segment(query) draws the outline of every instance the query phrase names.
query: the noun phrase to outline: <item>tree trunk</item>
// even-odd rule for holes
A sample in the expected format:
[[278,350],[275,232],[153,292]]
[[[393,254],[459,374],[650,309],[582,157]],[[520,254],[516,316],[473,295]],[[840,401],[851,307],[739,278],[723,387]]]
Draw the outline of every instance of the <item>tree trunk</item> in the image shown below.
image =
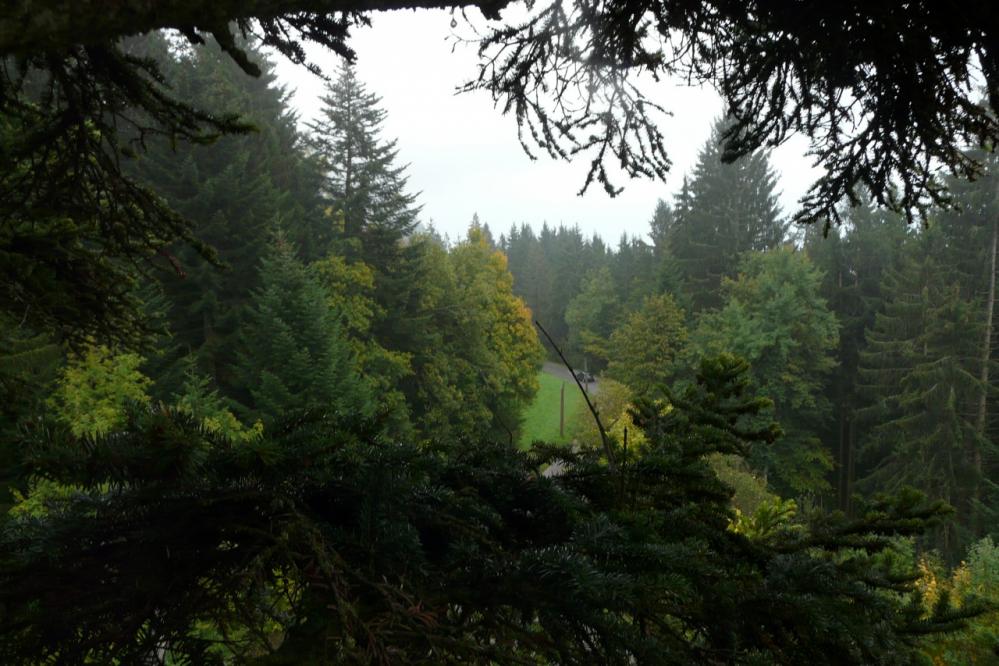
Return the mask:
[[[979,434],[984,435],[987,423],[987,401],[992,337],[996,279],[997,247],[997,240],[999,240],[999,225],[994,221],[992,227],[989,262],[990,266],[985,314],[985,329],[983,339],[980,376],[981,388],[976,425],[976,429]],[[980,451],[977,456],[980,458]]]
[[848,444],[846,414],[846,406],[841,399],[838,408],[838,438],[839,442],[838,461],[838,508],[845,512],[848,507],[849,494],[848,487]]
[[846,512],[849,516],[852,512],[852,500],[855,475],[855,462],[856,422],[855,415],[851,412],[850,418],[848,424],[847,451],[847,491]]
[[[981,439],[986,436],[988,416],[987,410],[993,329],[997,254],[997,241],[999,241],[999,222],[993,219],[990,248],[987,299],[985,311],[985,321],[981,360],[980,381],[981,387],[976,424],[976,431]],[[979,442],[975,442],[972,458],[976,477],[973,497],[975,501],[971,514],[971,525],[973,533],[977,536],[979,532],[979,523],[977,506],[981,499],[981,490],[983,474],[983,464],[982,447]]]

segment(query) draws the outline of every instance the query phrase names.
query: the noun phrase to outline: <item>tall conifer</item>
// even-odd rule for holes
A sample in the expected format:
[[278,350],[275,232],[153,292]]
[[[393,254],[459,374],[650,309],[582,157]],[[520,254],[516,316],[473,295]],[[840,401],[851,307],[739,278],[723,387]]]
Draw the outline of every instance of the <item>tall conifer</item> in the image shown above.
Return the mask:
[[357,371],[350,347],[338,321],[330,310],[324,292],[294,255],[290,244],[279,237],[268,255],[263,258],[260,273],[261,287],[254,295],[254,307],[244,330],[238,372],[251,397],[246,410],[251,420],[258,418],[268,425],[293,412],[311,408],[362,416],[371,415],[371,397]]
[[767,152],[757,151],[747,157],[730,164],[722,163],[721,137],[728,121],[721,119],[714,126],[710,137],[701,150],[691,178],[686,180],[674,206],[674,217],[666,238],[673,260],[677,263],[688,295],[695,310],[719,307],[721,303],[721,283],[723,278],[733,276],[739,255],[745,252],[772,249],[784,240],[787,225],[781,217],[777,199],[776,180]]

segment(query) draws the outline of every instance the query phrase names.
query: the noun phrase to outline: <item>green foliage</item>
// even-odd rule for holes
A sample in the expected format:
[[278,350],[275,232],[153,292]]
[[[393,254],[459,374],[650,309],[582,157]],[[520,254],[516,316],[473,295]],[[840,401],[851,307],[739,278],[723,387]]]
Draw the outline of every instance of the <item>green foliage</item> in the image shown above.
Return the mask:
[[566,350],[570,333],[566,318],[567,307],[580,291],[586,274],[606,264],[609,250],[598,235],[589,239],[585,238],[579,228],[560,226],[555,229],[544,223],[537,235],[529,225],[514,226],[500,240],[500,248],[508,255],[510,271],[514,276],[514,290],[525,302],[560,347]]
[[[640,429],[636,428],[629,410],[633,407],[634,391],[631,387],[602,376],[599,385],[599,391],[594,395],[590,399],[601,418],[601,422],[609,434],[615,436],[617,442],[623,444],[625,428],[628,429],[630,438],[633,443],[635,437],[641,437]],[[586,410],[576,422],[572,431],[574,440],[586,449],[595,450],[602,446],[602,438],[596,422]]]
[[[171,244],[182,243],[196,255],[210,261],[213,253],[193,236],[190,223],[123,168],[152,137],[167,136],[172,141],[207,143],[222,133],[244,134],[251,128],[220,108],[209,113],[193,107],[190,100],[169,93],[160,64],[127,41],[116,45],[109,41],[49,57],[36,52],[4,59],[0,74],[0,313],[80,347],[95,338],[108,343],[134,343],[153,332],[137,311],[140,270],[168,254]],[[153,35],[154,48],[165,51],[164,38]]]
[[898,217],[876,208],[868,200],[863,200],[846,215],[848,226],[832,229],[825,236],[817,225],[805,233],[805,250],[824,276],[820,291],[841,324],[836,367],[831,373],[826,390],[832,404],[833,417],[826,427],[816,431],[835,455],[837,480],[837,503],[841,509],[848,510],[855,489],[854,482],[858,460],[859,417],[857,412],[865,406],[865,397],[859,388],[858,373],[860,354],[866,345],[865,331],[874,325],[876,312],[881,308],[884,297],[885,275],[895,265],[904,245],[911,236]]
[[[579,421],[590,418],[578,389],[575,383],[542,371],[538,376],[539,388],[532,402],[523,412],[523,422],[520,430],[519,443],[523,449],[536,441],[551,443],[565,443],[569,441]],[[565,403],[564,414],[564,434],[559,432],[559,416],[563,386]]]
[[255,305],[244,331],[239,370],[242,382],[251,396],[251,402],[245,406],[250,420],[261,419],[268,428],[291,412],[315,408],[370,416],[374,407],[368,388],[359,374],[349,345],[340,325],[329,308],[327,295],[304,266],[294,257],[291,246],[278,237],[270,254],[263,259],[260,270],[261,288],[255,295]]
[[385,414],[389,415],[391,422],[390,429],[399,433],[408,433],[412,425],[405,395],[399,388],[403,379],[413,374],[412,361],[414,353],[386,349],[373,335],[374,322],[387,316],[376,297],[375,274],[371,267],[360,261],[351,262],[342,256],[331,254],[313,263],[310,267],[318,282],[325,290],[329,306],[334,317],[340,321],[343,335],[349,340],[359,371],[363,375],[373,394],[377,396]]
[[745,513],[737,508],[732,526],[733,530],[753,540],[774,542],[802,529],[802,525],[795,525],[793,521],[797,513],[797,506],[794,500],[784,500],[778,497],[772,496],[765,501],[761,501],[751,513]]
[[168,247],[165,257],[171,264],[168,270],[157,272],[157,285],[163,294],[163,313],[170,340],[160,340],[160,353],[150,356],[149,371],[158,381],[159,398],[165,399],[179,391],[186,357],[193,355],[199,372],[207,377],[226,399],[245,401],[249,397],[235,372],[240,339],[246,327],[255,289],[260,288],[259,267],[272,233],[284,228],[290,237],[319,217],[318,172],[304,155],[294,116],[287,104],[287,94],[277,83],[271,65],[260,49],[248,43],[242,46],[262,70],[261,77],[250,78],[223,52],[205,49],[166,49],[153,35],[137,42],[133,48],[149,50],[178,95],[206,108],[225,108],[239,113],[257,129],[248,135],[223,137],[207,146],[178,143],[167,137],[149,141],[148,150],[128,168],[192,224],[195,236],[214,248],[215,262],[208,261],[183,244]]
[[538,389],[537,373],[543,358],[543,351],[532,321],[531,313],[522,300],[513,294],[512,285],[513,279],[508,269],[505,255],[490,246],[481,228],[473,225],[469,230],[467,239],[453,248],[449,257],[453,265],[457,300],[461,308],[458,317],[460,329],[466,337],[456,356],[469,364],[478,377],[477,392],[483,396],[491,411],[490,419],[497,434],[503,432],[509,436],[517,428],[521,411],[530,403]]
[[[27,443],[32,474],[79,486],[81,492],[55,499],[45,516],[7,518],[0,536],[1,658],[8,663],[56,661],[136,662],[163,648],[175,659],[218,664],[220,644],[239,661],[254,663],[469,663],[703,663],[720,658],[737,662],[902,664],[913,659],[921,635],[960,625],[961,614],[941,604],[926,618],[909,577],[896,575],[877,559],[900,535],[912,535],[941,517],[943,509],[911,493],[865,507],[860,518],[816,517],[800,530],[769,529],[752,539],[731,529],[730,490],[716,477],[706,456],[742,452],[775,436],[776,427],[756,419],[768,401],[751,395],[747,364],[728,357],[705,362],[695,384],[668,395],[670,407],[639,400],[634,415],[646,438],[619,471],[608,465],[601,452],[545,447],[524,454],[512,446],[455,442],[425,448],[379,438],[366,424],[330,415],[299,418],[267,430],[261,438],[235,444],[188,416],[165,408],[132,410],[120,433],[78,441],[63,430],[38,431]],[[537,467],[558,458],[565,462],[566,472],[553,480],[537,474]]]
[[974,468],[974,451],[983,445],[973,419],[981,389],[976,371],[980,338],[975,305],[962,297],[959,283],[947,281],[945,268],[935,256],[946,240],[932,228],[908,245],[896,268],[887,274],[885,282],[886,300],[867,336],[867,346],[860,355],[859,385],[868,401],[860,414],[870,426],[862,440],[869,470],[863,482],[869,488],[892,489],[909,484],[956,506],[959,519],[934,537],[935,542],[950,559],[963,550],[970,536],[966,531],[972,515],[972,497],[981,483],[979,471]]
[[[394,141],[384,141],[379,134],[387,112],[380,108],[380,98],[366,89],[351,64],[346,63],[326,85],[320,119],[310,124],[309,145],[319,158],[324,177],[322,187],[326,209],[340,217],[342,228],[334,228],[330,246],[318,256],[326,255],[334,246],[350,260],[359,260],[375,269],[380,282],[393,279],[393,265],[406,251],[397,243],[414,229],[418,212],[414,197],[406,192],[405,166],[395,166],[397,151]],[[312,243],[321,242],[322,236],[309,235]]]
[[220,434],[236,443],[260,437],[264,425],[259,420],[249,427],[244,426],[227,406],[216,389],[211,387],[209,379],[199,373],[190,362],[185,371],[185,379],[180,393],[174,396],[177,411],[191,416],[200,422],[209,431]]
[[608,342],[611,334],[618,324],[621,311],[621,304],[614,286],[613,278],[608,267],[603,267],[588,273],[584,280],[580,291],[567,306],[565,312],[565,320],[570,330],[569,345],[572,350],[596,361],[600,365],[606,364],[609,355]]
[[731,120],[719,119],[700,152],[690,180],[685,180],[671,212],[673,219],[665,233],[665,244],[683,282],[683,289],[695,312],[722,306],[722,279],[732,277],[743,253],[774,249],[783,242],[787,224],[781,219],[777,201],[776,180],[766,152],[756,151],[732,163],[723,162],[723,137],[731,125]]
[[992,664],[999,658],[999,548],[988,536],[970,546],[965,560],[948,576],[939,564],[925,557],[919,564],[922,575],[918,583],[922,591],[926,613],[931,613],[935,604],[946,594],[958,606],[985,605],[987,612],[970,620],[964,629],[950,634],[928,637],[923,648],[935,665],[948,666]]
[[678,307],[670,294],[646,296],[638,311],[630,313],[612,333],[608,343],[609,361],[606,375],[626,384],[639,392],[644,392],[667,383],[676,377],[687,340],[684,311]]
[[109,434],[125,423],[125,406],[131,402],[143,404],[150,402],[146,390],[152,382],[138,370],[144,359],[134,353],[115,352],[104,346],[93,345],[80,354],[72,356],[61,371],[49,403],[56,416],[77,436]]
[[831,467],[830,456],[813,432],[829,415],[829,401],[823,394],[823,382],[835,365],[832,354],[837,345],[838,323],[818,293],[822,276],[805,255],[789,247],[765,253],[745,255],[738,278],[724,284],[725,304],[720,311],[700,316],[693,337],[693,347],[696,353],[711,355],[727,351],[738,355],[750,362],[755,389],[774,400],[774,416],[784,430],[784,436],[773,446],[754,450],[750,460],[779,493],[794,494],[813,492],[826,486],[824,476]]
[[37,420],[45,410],[45,400],[51,392],[63,354],[60,346],[52,342],[48,335],[35,334],[0,315],[0,510],[6,505],[8,484],[14,477],[14,470],[20,458],[21,453],[15,443],[18,432]]
[[712,468],[722,482],[732,490],[732,505],[738,519],[754,516],[760,508],[766,505],[782,501],[779,497],[770,491],[765,480],[758,473],[754,472],[743,456],[732,454],[717,454],[708,458]]

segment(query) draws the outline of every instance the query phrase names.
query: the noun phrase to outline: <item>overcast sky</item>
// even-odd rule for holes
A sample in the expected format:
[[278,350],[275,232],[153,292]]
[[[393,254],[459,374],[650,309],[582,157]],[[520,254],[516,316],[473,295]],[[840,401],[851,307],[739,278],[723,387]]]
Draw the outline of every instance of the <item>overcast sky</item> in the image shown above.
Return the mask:
[[[374,14],[372,28],[356,30],[351,43],[357,52],[357,73],[370,90],[380,95],[388,115],[384,128],[384,137],[397,139],[400,159],[408,165],[409,183],[423,207],[422,218],[453,239],[462,236],[474,212],[498,234],[515,223],[579,225],[586,233],[597,232],[612,242],[624,233],[645,235],[657,198],[670,199],[694,163],[699,148],[707,138],[713,121],[721,112],[721,101],[712,90],[660,84],[648,93],[675,115],[662,121],[673,169],[667,182],[624,181],[625,192],[611,199],[597,183],[582,197],[576,195],[585,178],[585,160],[568,163],[542,157],[532,162],[518,144],[514,117],[501,115],[485,92],[455,95],[455,87],[476,74],[474,48],[449,41],[451,17],[448,12],[424,10]],[[791,212],[815,176],[804,153],[808,143],[796,136],[772,155],[785,212]],[[279,57],[278,77],[294,94],[292,102],[306,122],[317,114],[323,81]],[[337,56],[314,48],[309,54],[326,72],[334,72],[338,63]]]

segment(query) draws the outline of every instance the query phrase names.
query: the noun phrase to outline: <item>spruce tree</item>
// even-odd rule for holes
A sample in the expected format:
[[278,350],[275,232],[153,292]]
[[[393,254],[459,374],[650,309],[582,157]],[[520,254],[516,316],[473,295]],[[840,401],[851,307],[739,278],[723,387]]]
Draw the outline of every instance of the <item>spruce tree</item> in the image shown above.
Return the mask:
[[945,236],[933,227],[907,246],[897,267],[886,274],[884,287],[886,299],[867,334],[865,348],[860,354],[859,387],[866,401],[859,413],[866,433],[862,441],[864,465],[862,487],[869,492],[897,489],[908,484],[957,507],[957,520],[936,533],[932,542],[948,557],[956,557],[969,542],[968,528],[973,510],[972,499],[982,480],[974,465],[975,453],[984,444],[974,421],[981,388],[977,371],[980,324],[975,303],[963,297],[960,286],[937,256],[944,248]]
[[782,220],[777,200],[776,179],[767,152],[757,151],[728,165],[722,161],[722,134],[728,126],[728,120],[720,119],[714,125],[711,135],[701,150],[690,178],[686,180],[674,204],[674,219],[666,236],[670,253],[682,277],[685,290],[695,311],[719,307],[721,303],[721,282],[724,277],[733,277],[741,253],[771,249],[783,242],[787,224]]
[[609,355],[608,344],[611,333],[621,323],[619,319],[623,310],[610,268],[605,266],[590,271],[583,281],[580,291],[567,306],[565,312],[565,320],[569,329],[569,351],[587,363],[600,368],[605,367]]
[[180,390],[176,368],[185,356],[194,354],[198,367],[229,399],[246,399],[246,392],[233,373],[239,339],[258,280],[257,271],[270,234],[281,228],[296,230],[318,211],[314,192],[310,190],[309,164],[301,157],[300,140],[285,92],[280,88],[265,56],[250,44],[243,45],[264,70],[260,78],[249,78],[224,54],[205,49],[178,52],[165,49],[154,40],[144,46],[162,63],[163,72],[179,95],[196,103],[224,107],[241,114],[258,129],[247,136],[225,136],[209,146],[174,144],[164,139],[151,142],[147,153],[134,165],[137,177],[151,186],[170,206],[192,221],[195,235],[214,249],[218,259],[212,264],[189,247],[178,245],[166,253],[170,268],[158,274],[171,338],[163,353],[149,359],[149,370],[157,380],[169,376],[174,380],[159,382],[159,395],[164,398]]
[[829,376],[826,392],[832,402],[833,418],[821,432],[827,448],[836,460],[836,501],[841,509],[849,511],[853,494],[858,452],[858,420],[856,411],[865,405],[866,398],[857,391],[859,356],[865,345],[865,331],[874,325],[875,315],[882,306],[884,278],[888,270],[894,267],[904,245],[911,236],[899,217],[875,206],[865,198],[845,214],[846,225],[832,229],[825,235],[819,226],[808,227],[805,236],[805,248],[812,261],[825,273],[820,292],[840,324],[840,332],[836,367]]
[[244,329],[237,372],[250,397],[245,409],[249,422],[260,418],[267,428],[291,414],[310,408],[365,417],[373,413],[372,397],[358,373],[350,347],[339,322],[331,311],[325,294],[304,266],[297,260],[289,243],[278,237],[269,254],[262,259],[260,271],[261,286],[254,294],[254,306]]
[[414,196],[406,192],[405,166],[396,165],[398,151],[394,140],[383,140],[381,132],[386,113],[380,106],[380,99],[359,80],[352,65],[346,63],[327,84],[319,118],[309,124],[310,132],[309,145],[318,158],[325,177],[322,186],[324,206],[337,217],[333,249],[349,258],[362,260],[387,277],[393,274],[390,270],[402,251],[400,241],[411,233],[416,226],[418,210]]

